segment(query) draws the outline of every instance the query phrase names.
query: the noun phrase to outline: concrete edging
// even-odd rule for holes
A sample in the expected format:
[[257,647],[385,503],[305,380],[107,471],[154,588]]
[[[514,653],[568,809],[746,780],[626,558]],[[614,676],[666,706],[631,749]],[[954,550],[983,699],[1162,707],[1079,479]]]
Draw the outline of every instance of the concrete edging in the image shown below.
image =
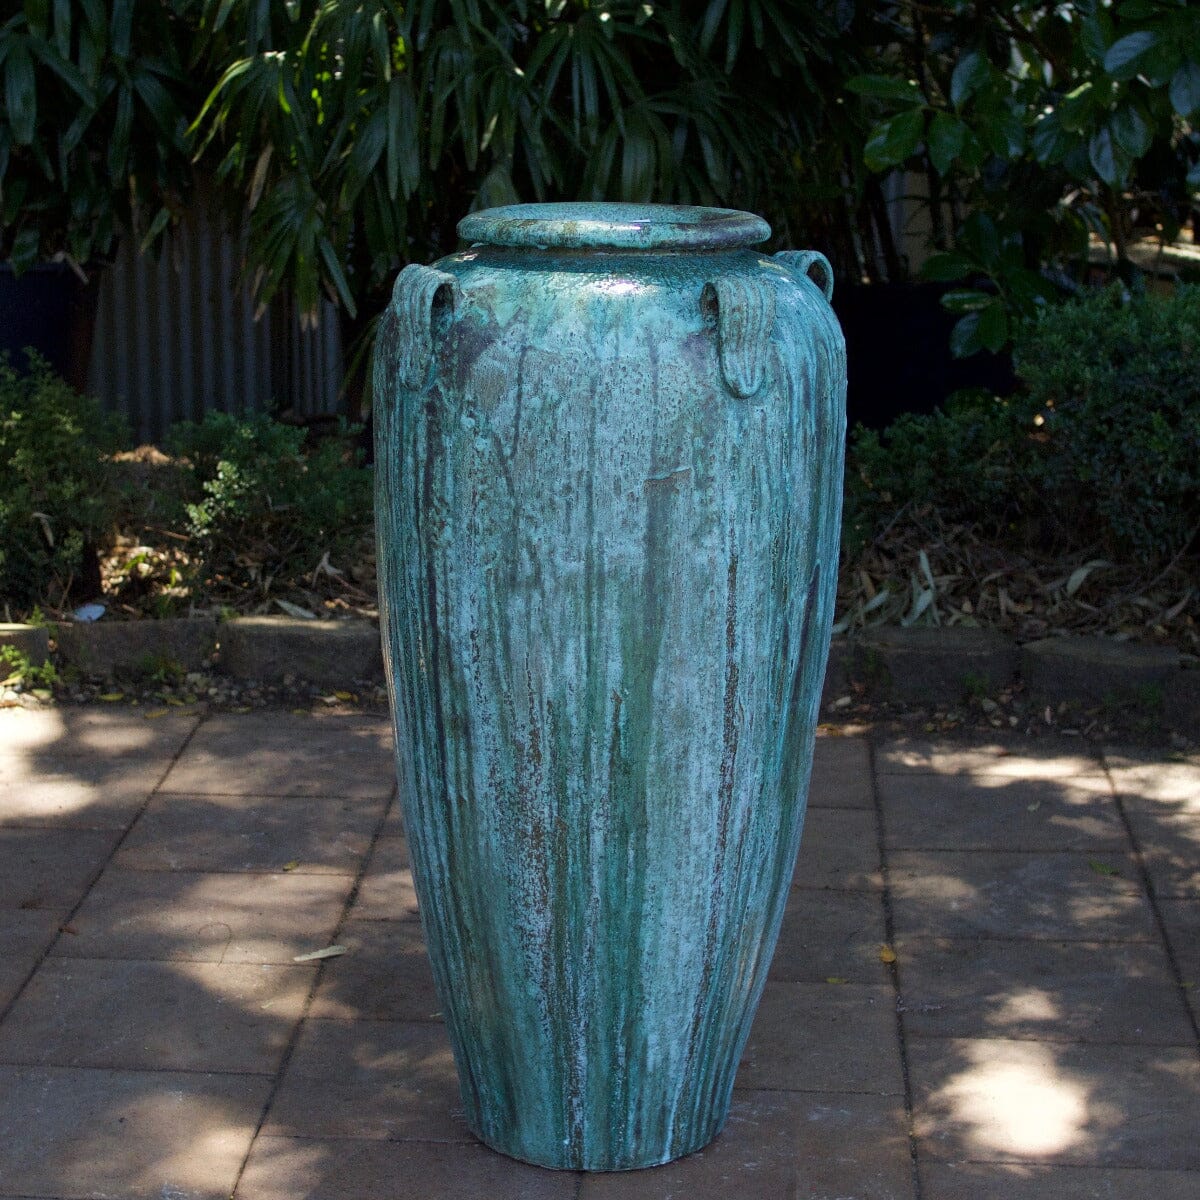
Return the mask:
[[1085,636],[1048,638],[1020,645],[991,629],[878,627],[851,638],[833,640],[823,699],[828,704],[854,688],[878,700],[931,704],[956,703],[1021,682],[1030,698],[1039,703],[1113,707],[1144,712],[1147,717],[1160,718],[1169,729],[1195,736],[1200,733],[1200,670],[1186,670],[1181,655],[1173,649]]
[[288,676],[330,687],[358,681],[381,681],[384,675],[378,626],[367,620],[318,621],[289,617],[259,616],[232,619],[221,624],[218,630],[217,669],[238,679],[252,679],[264,682],[279,682]]
[[[854,690],[879,700],[921,704],[950,704],[995,692],[1019,682],[1037,703],[1133,708],[1179,732],[1200,735],[1200,670],[1186,669],[1178,651],[1096,637],[1055,637],[1020,645],[991,629],[880,627],[833,641],[823,698],[827,704]],[[108,677],[211,668],[236,679],[275,684],[288,678],[330,687],[384,679],[378,626],[368,620],[312,621],[292,617],[252,616],[220,622],[210,617],[121,622],[65,623],[54,626],[0,625],[0,645],[16,645],[35,662],[45,662],[53,636],[59,662],[88,674]]]
[[[108,678],[154,676],[213,669],[238,680],[275,684],[289,678],[332,687],[359,681],[381,682],[383,675],[378,626],[367,620],[313,621],[289,617],[255,616],[222,621],[205,617],[120,622],[60,623],[51,627],[59,663],[87,675]],[[47,629],[15,627],[40,633],[48,646]],[[17,639],[0,632],[0,642]]]

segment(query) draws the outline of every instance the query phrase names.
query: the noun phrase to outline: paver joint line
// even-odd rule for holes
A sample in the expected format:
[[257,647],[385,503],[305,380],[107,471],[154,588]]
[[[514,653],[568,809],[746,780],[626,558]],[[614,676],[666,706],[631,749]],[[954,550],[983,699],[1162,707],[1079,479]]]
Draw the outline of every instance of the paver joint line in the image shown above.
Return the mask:
[[1200,1024],[1188,1000],[1188,989],[1163,915],[1154,884],[1147,867],[1141,845],[1131,822],[1121,790],[1116,785],[1107,756],[1102,752],[1102,761],[1115,805],[1131,847],[1134,860],[1138,870],[1142,889],[1148,900],[1159,935],[1166,953],[1175,985],[1175,990],[1192,1033],[1197,1055],[1200,1056]]
[[[828,751],[776,958],[736,1088],[729,1130],[709,1151],[656,1171],[621,1177],[559,1174],[545,1190],[532,1174],[528,1194],[542,1200],[660,1200],[664,1197],[852,1195],[867,1200],[1023,1200],[1200,1195],[1200,1037],[1192,978],[1200,988],[1200,903],[1185,856],[1200,834],[1191,780],[1200,760],[1169,764],[1100,748],[1017,744],[1009,767],[990,744],[895,740],[872,729]],[[377,1198],[389,1170],[416,1171],[430,1200],[476,1194],[526,1195],[526,1169],[477,1147],[463,1127],[443,1023],[437,1014],[396,813],[396,788],[360,795],[363,770],[381,787],[380,736],[327,738],[341,764],[308,776],[287,748],[305,733],[287,717],[235,728],[226,717],[180,723],[168,744],[113,715],[84,713],[32,730],[30,765],[82,799],[57,826],[18,800],[0,824],[16,874],[0,939],[0,1196],[90,1196],[91,1138],[107,1148],[105,1195],[158,1195],[164,1177],[137,1191],[133,1172],[199,1145],[190,1116],[207,1112],[233,1139],[220,1163],[221,1195],[246,1200],[314,1195]],[[341,873],[263,868],[253,842],[265,829],[306,830]],[[246,870],[168,863],[167,850],[212,812],[241,811],[243,800],[253,811],[203,834],[211,848],[229,835]],[[297,812],[327,813],[322,797],[293,793],[325,782],[360,814],[331,849]],[[175,1008],[173,966],[207,980],[206,1004],[236,1002],[198,1023]],[[345,940],[349,955],[260,982],[250,967],[286,968],[299,950]],[[177,1090],[190,1121],[179,1135],[150,1121],[128,1142],[131,1125]],[[16,912],[34,870],[52,862],[57,889],[37,888],[42,912]],[[231,922],[233,977],[207,922]],[[219,792],[171,791],[171,771],[229,790]],[[174,842],[153,841],[167,807],[196,810],[169,826]],[[286,994],[286,1007],[260,1019],[258,1000]],[[40,1096],[52,1133],[42,1133],[29,1098]],[[78,772],[87,753],[104,768]],[[219,1038],[217,1066],[203,1039]],[[122,786],[119,809],[104,783]],[[902,779],[944,779],[938,789]],[[119,1012],[114,1033],[102,1013]]]
[[[309,1014],[330,960],[319,960],[299,1017],[294,1024],[261,1110],[254,1130],[230,1192],[231,1200],[236,1196],[248,1163],[268,1118],[292,1059],[304,1028],[310,1019]],[[376,824],[350,890],[345,899],[339,919],[330,937],[331,944],[338,942],[359,892],[377,844],[382,835],[392,809],[397,802],[397,786],[393,785],[390,796]]]
[[[914,1115],[914,1099],[907,1042],[903,1018],[899,963],[896,957],[885,965],[894,994],[895,1026],[898,1041],[904,1093],[904,1106],[914,1200],[924,1199]],[[868,766],[875,821],[876,838],[882,885],[881,893],[884,912],[886,945],[895,947],[896,933],[891,893],[890,873],[883,806],[878,787],[874,741],[868,738]]]
[[79,912],[95,884],[113,860],[141,815],[149,805],[160,787],[191,742],[203,721],[203,716],[187,734],[170,759],[158,780],[126,824],[103,861],[92,874],[77,900],[61,922],[53,938],[37,959],[23,980],[6,1003],[0,1006],[0,1024],[6,1019],[33,977],[64,935],[64,931]]

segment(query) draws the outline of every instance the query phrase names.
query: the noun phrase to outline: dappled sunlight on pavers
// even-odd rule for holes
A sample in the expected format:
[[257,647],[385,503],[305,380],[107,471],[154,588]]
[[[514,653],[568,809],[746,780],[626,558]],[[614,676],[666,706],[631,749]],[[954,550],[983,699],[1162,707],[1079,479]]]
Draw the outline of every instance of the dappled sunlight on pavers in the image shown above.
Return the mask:
[[1178,756],[1166,761],[1158,757],[1121,750],[1105,750],[1105,764],[1116,791],[1126,797],[1135,805],[1151,802],[1171,805],[1182,811],[1200,813],[1200,755]]
[[997,1039],[922,1039],[911,1048],[916,1132],[925,1152],[939,1159],[1017,1161],[1167,1167],[1200,1170],[1200,1084],[1195,1046],[1145,1047],[1016,1041]]
[[1125,849],[1127,836],[1103,776],[1089,782],[1084,776],[1049,780],[1016,779],[1003,775],[976,774],[966,778],[930,774],[909,776],[880,776],[878,788],[883,808],[886,845],[893,849],[1008,850]]
[[8,769],[7,757],[24,758],[27,763],[45,768],[53,760],[70,759],[111,760],[119,758],[128,763],[136,763],[147,755],[161,756],[168,760],[177,754],[199,723],[199,716],[193,713],[168,713],[161,718],[146,719],[143,712],[120,707],[102,708],[58,706],[38,709],[16,709],[0,712],[0,770]]
[[805,828],[793,881],[795,886],[841,890],[870,890],[882,887],[879,850],[876,835],[876,819],[873,811],[813,807],[806,815]]
[[729,1120],[723,1133],[708,1147],[684,1159],[656,1169],[609,1175],[585,1176],[579,1200],[727,1200],[731,1197],[776,1198],[853,1197],[857,1200],[910,1200],[913,1193],[903,1103],[896,1097],[771,1091],[736,1090]]
[[415,918],[418,914],[418,904],[406,842],[403,837],[384,836],[377,839],[350,915],[359,919],[380,919]]
[[130,761],[124,756],[90,757],[73,764],[70,770],[47,771],[24,755],[7,763],[0,757],[0,828],[39,826],[88,829],[123,829],[136,816],[165,773],[171,759],[152,755]]
[[263,1133],[273,1135],[424,1140],[442,1142],[470,1142],[474,1140],[463,1120],[452,1051],[444,1026],[435,1022],[313,1020],[307,1022],[286,1070]]
[[239,715],[224,714],[205,721],[164,780],[160,791],[241,796],[369,796],[386,799],[395,789],[395,772],[391,756],[391,734],[387,721],[365,716],[292,716],[286,721],[277,713],[248,713]]
[[953,1074],[929,1094],[927,1104],[932,1120],[918,1120],[917,1132],[943,1138],[945,1125],[962,1127],[967,1157],[995,1155],[1038,1158],[1070,1150],[1082,1141],[1087,1123],[1098,1118],[1112,1125],[1119,1118],[1116,1106],[1108,1105],[1098,1114],[1088,1102],[1088,1089],[1055,1069],[1052,1052],[1041,1046],[1006,1047],[1007,1055],[1003,1060],[992,1059],[994,1043],[981,1047],[967,1046],[967,1056],[977,1060]]
[[1026,1163],[927,1163],[922,1168],[924,1200],[1196,1200],[1197,1179],[1193,1172],[1135,1168],[1051,1167]]
[[237,1200],[372,1200],[401,1195],[453,1200],[576,1200],[578,1184],[574,1174],[541,1169],[503,1157],[477,1145],[459,1145],[451,1149],[419,1142],[358,1141],[264,1136],[258,1138],[236,1195]]
[[[914,738],[818,737],[806,831],[769,980],[745,1051],[728,1128],[709,1148],[663,1168],[608,1176],[543,1171],[482,1148],[466,1130],[448,1038],[425,949],[385,720],[272,712],[155,719],[118,707],[0,715],[0,1199],[377,1200],[403,1186],[429,1200],[727,1200],[727,1196],[888,1200],[1190,1200],[1200,1189],[1200,1066],[1194,1021],[1200,987],[1197,763],[1070,743],[997,738],[975,745]],[[338,956],[296,964],[293,959],[336,943]]]
[[211,795],[188,796],[168,794],[155,796],[116,855],[115,865],[142,870],[212,870],[228,872],[278,872],[356,874],[386,805],[379,798],[271,797]]
[[87,1070],[0,1065],[0,1196],[103,1197],[113,1200],[145,1200],[150,1197],[185,1197],[189,1200],[227,1200],[252,1141],[255,1122],[270,1089],[270,1077],[192,1073]]
[[972,742],[926,739],[905,736],[883,740],[874,754],[876,769],[881,776],[889,774],[929,773],[959,777],[975,775],[999,775],[1011,778],[1050,779],[1095,773],[1100,767],[1100,755],[1076,738],[1069,741],[1039,740],[1035,742],[1012,738]]
[[316,970],[312,966],[179,962],[149,962],[56,958],[44,963],[0,1026],[0,1062],[32,1064],[273,1074],[280,1064],[294,1023],[300,1016]]
[[294,956],[327,945],[353,884],[352,877],[309,873],[244,874],[174,871],[132,871],[110,866],[92,889],[71,924],[72,933],[60,939],[52,952],[56,955],[103,958],[174,959],[236,963],[290,963]]
[[388,797],[395,788],[390,728],[385,718],[349,716],[292,716],[287,721],[276,713],[258,712],[239,715],[225,714],[209,718],[197,732],[164,781],[161,791],[194,794],[275,795],[327,795]]
[[1164,948],[1155,942],[1070,942],[1030,939],[979,938],[898,940],[902,1009],[909,1034],[934,1037],[1006,1037],[1038,1040],[1186,1044],[1191,1034]]
[[1101,858],[1084,853],[982,851],[976,852],[898,851],[889,856],[898,934],[903,937],[949,935],[958,936],[1041,937],[1064,940],[1149,941],[1158,937],[1152,911],[1138,883],[1136,865],[1129,854],[1108,852]]

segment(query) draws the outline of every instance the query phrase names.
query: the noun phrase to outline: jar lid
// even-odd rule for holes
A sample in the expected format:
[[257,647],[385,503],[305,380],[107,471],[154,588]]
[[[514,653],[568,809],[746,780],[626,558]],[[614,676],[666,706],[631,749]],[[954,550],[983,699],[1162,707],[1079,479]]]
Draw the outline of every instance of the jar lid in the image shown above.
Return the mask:
[[467,243],[530,248],[666,250],[673,249],[730,249],[757,244],[769,238],[772,229],[761,217],[737,210],[686,206],[616,203],[541,203],[497,207],[470,214],[458,222],[458,233]]

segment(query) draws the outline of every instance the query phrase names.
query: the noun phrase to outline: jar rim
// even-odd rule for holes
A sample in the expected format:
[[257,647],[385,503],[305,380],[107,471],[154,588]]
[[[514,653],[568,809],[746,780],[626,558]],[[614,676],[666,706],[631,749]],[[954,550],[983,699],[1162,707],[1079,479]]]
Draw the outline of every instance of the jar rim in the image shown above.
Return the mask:
[[751,213],[731,209],[653,204],[572,202],[519,204],[492,208],[469,214],[458,223],[458,234],[468,243],[523,248],[660,250],[689,249],[730,249],[757,244],[769,238],[772,230],[766,221]]

